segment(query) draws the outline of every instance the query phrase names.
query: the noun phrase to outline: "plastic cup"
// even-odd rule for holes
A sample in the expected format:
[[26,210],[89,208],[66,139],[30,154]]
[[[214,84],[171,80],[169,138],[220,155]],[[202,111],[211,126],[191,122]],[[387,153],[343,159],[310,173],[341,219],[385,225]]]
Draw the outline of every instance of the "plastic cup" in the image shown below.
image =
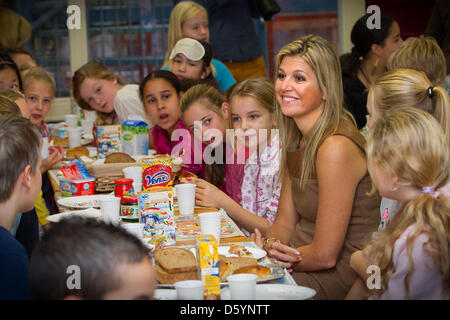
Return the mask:
[[68,134],[69,148],[73,148],[81,146],[81,128],[68,128]]
[[84,134],[85,135],[92,135],[93,128],[94,122],[91,120],[81,120],[82,129]]
[[122,227],[130,233],[134,235],[138,238],[141,239],[143,238],[143,234],[144,226],[142,223],[121,223],[120,227],[121,226]]
[[176,289],[177,295],[177,299],[180,300],[203,300],[204,298],[204,282],[200,280],[187,280],[183,281],[180,281],[175,283],[174,285]]
[[49,142],[48,137],[43,137],[42,140],[41,157],[42,159],[46,159],[49,155]]
[[142,167],[137,166],[133,166],[131,167],[123,168],[122,170],[124,174],[125,178],[132,179],[133,179],[133,188],[136,194],[141,191],[142,187]]
[[118,225],[120,221],[120,204],[121,198],[119,197],[107,197],[100,199],[100,205],[101,215],[104,221],[107,223]]
[[[220,212],[204,212],[206,213],[201,213],[198,215],[200,220],[201,234],[204,235],[213,235],[217,241],[218,245],[220,243],[221,223],[221,216]],[[177,192],[177,195],[179,198],[178,194]]]
[[194,213],[195,199],[195,193],[196,185],[194,184],[179,184],[175,186],[178,202],[179,211],[180,215],[191,215]]
[[82,110],[84,111],[84,115],[86,120],[91,120],[89,121],[95,122],[96,118],[97,120],[97,115],[96,111],[94,111]]
[[78,122],[79,116],[74,114],[66,114],[65,117],[65,121],[69,128],[76,128],[78,126]]
[[253,300],[255,299],[257,275],[253,274],[236,274],[227,277],[227,281],[229,286],[230,292],[231,300]]

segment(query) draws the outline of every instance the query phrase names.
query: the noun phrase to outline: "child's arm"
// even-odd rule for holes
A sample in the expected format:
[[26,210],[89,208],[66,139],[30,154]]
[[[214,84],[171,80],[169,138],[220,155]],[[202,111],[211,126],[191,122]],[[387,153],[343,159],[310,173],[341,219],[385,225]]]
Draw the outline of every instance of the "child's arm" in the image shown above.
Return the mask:
[[354,283],[352,287],[345,298],[345,300],[359,300],[366,299],[368,296],[368,290],[364,282],[359,278],[357,278]]
[[[367,271],[369,265],[366,259],[362,250],[360,250],[353,253],[350,259],[350,265],[360,279],[365,282],[370,275]],[[368,249],[366,248],[363,250],[365,251]]]

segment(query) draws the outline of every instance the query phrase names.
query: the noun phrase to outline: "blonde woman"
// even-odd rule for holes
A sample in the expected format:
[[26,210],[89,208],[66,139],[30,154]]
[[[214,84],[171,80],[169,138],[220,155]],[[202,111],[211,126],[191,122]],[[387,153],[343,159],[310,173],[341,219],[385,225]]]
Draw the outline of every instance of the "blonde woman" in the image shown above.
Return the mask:
[[[396,69],[387,72],[379,77],[371,87],[369,91],[368,98],[367,109],[370,116],[367,125],[370,129],[372,125],[376,120],[384,117],[385,113],[392,109],[407,106],[423,110],[433,115],[440,124],[448,141],[450,141],[450,109],[449,111],[450,100],[449,96],[444,88],[440,86],[433,86],[429,79],[421,72],[410,69]],[[383,198],[380,206],[381,219],[379,229],[382,230],[387,226],[395,214],[399,207],[399,202],[395,201],[391,199]],[[450,195],[450,187],[449,185],[448,192]]]
[[[172,9],[169,21],[168,40],[168,46],[163,67],[164,70],[169,70],[171,62],[170,55],[177,42],[181,39],[187,37],[208,42],[209,42],[209,38],[208,15],[206,9],[202,6],[193,1],[181,1]],[[220,92],[224,92],[234,85],[236,82],[231,73],[223,63],[216,59],[212,59],[211,64],[212,73],[219,85]]]
[[434,38],[421,36],[419,37],[411,37],[407,39],[396,49],[392,53],[389,57],[387,63],[387,70],[392,70],[402,68],[407,68],[419,71],[424,72],[434,86],[439,85],[443,86],[446,75],[446,60],[443,52]]
[[297,284],[312,288],[317,292],[316,299],[343,299],[355,280],[355,276],[349,265],[351,253],[362,247],[365,235],[376,230],[379,222],[378,211],[380,200],[378,196],[367,196],[371,183],[366,164],[364,137],[359,133],[352,117],[343,107],[343,94],[340,64],[335,50],[331,44],[321,37],[308,35],[293,42],[281,49],[276,58],[277,63],[275,88],[276,96],[276,111],[281,140],[283,144],[280,174],[283,179],[278,211],[274,222],[264,240],[256,229],[254,239],[275,262],[291,271]]
[[[369,170],[375,185],[382,196],[397,200],[401,203],[401,208],[390,225],[384,230],[375,234],[370,244],[362,251],[358,251],[351,256],[351,265],[359,277],[355,285],[346,297],[350,299],[361,299],[370,295],[374,299],[450,299],[450,199],[441,193],[441,188],[450,182],[450,158],[448,140],[437,121],[428,113],[414,108],[401,108],[388,112],[374,124],[369,134],[367,150]],[[381,288],[369,292],[366,284],[368,279],[367,268],[370,264],[380,267]]]

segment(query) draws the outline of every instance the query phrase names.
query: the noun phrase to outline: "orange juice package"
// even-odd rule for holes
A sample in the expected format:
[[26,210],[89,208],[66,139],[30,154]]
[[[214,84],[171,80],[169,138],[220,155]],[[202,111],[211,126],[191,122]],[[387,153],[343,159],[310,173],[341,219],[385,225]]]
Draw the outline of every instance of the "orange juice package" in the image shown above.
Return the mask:
[[200,235],[196,237],[196,244],[197,256],[199,261],[200,279],[204,281],[205,284],[204,297],[205,300],[220,300],[220,284],[219,263],[218,244],[213,235]]
[[167,190],[173,186],[172,163],[172,158],[169,156],[158,156],[154,158],[146,158],[142,159],[143,177],[143,191],[160,191]]

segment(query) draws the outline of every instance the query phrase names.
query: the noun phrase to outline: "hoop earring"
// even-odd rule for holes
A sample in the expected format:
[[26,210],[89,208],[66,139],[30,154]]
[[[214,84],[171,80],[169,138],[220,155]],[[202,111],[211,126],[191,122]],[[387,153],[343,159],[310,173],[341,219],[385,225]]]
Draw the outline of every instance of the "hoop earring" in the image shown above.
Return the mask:
[[379,59],[378,56],[372,68],[371,73],[372,76],[375,74],[376,70],[377,67],[379,62]]

